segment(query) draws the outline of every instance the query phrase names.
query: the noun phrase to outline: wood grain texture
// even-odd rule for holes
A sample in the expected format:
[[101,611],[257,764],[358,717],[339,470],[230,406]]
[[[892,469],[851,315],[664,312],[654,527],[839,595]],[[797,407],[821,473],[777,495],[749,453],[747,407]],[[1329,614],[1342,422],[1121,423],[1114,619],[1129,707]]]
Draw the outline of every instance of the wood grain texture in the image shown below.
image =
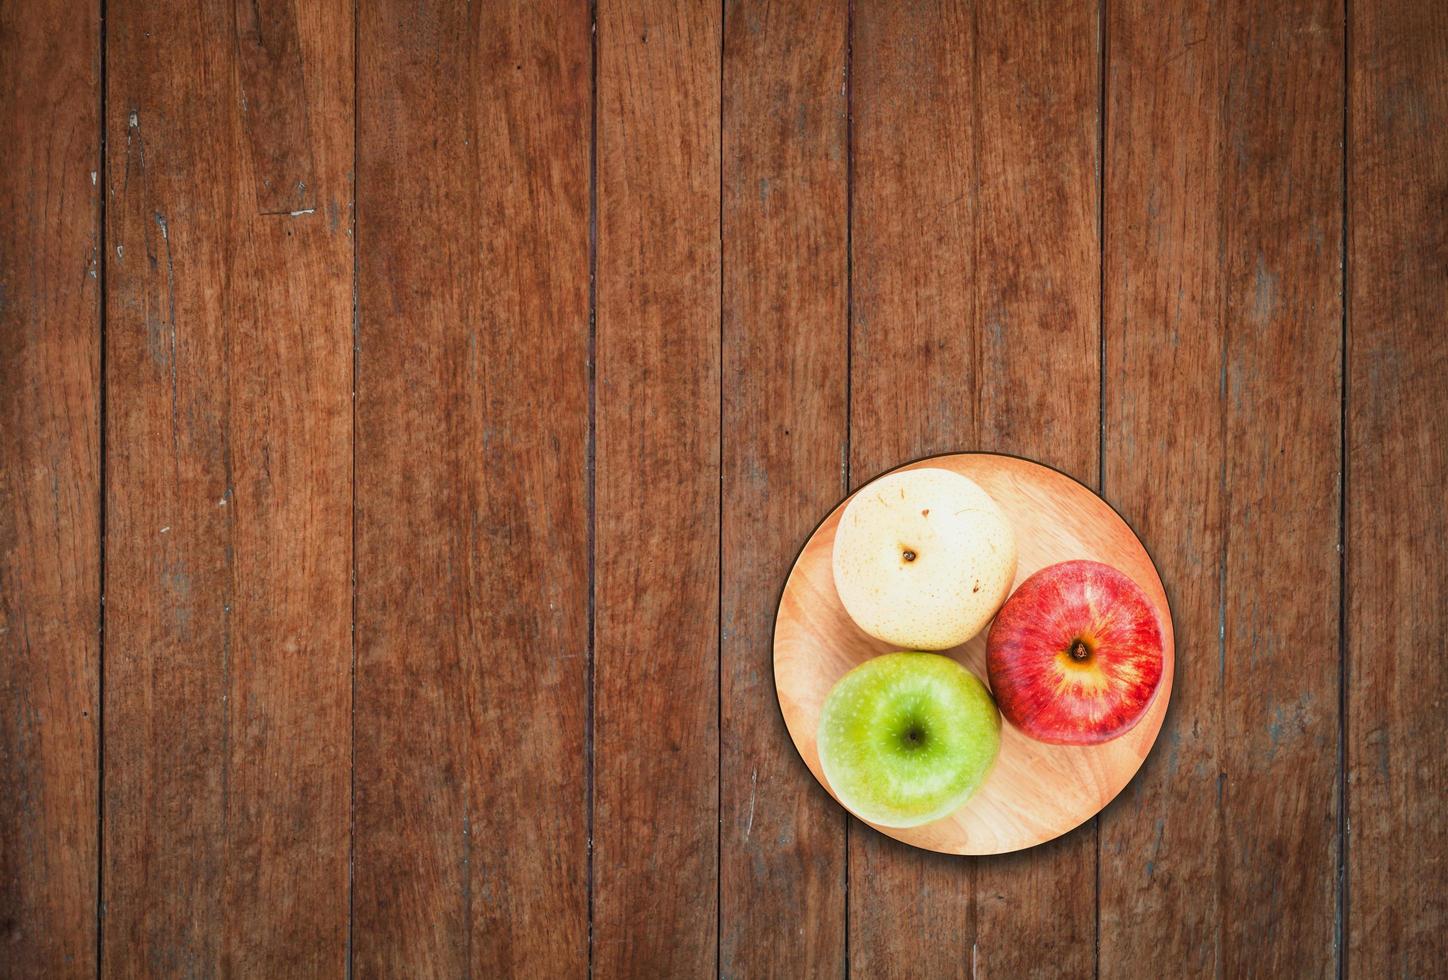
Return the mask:
[[720,976],[840,976],[844,970],[845,880],[844,816],[799,763],[774,702],[771,639],[780,581],[815,520],[844,493],[843,457],[846,449],[847,233],[846,3],[747,1],[726,6],[723,77],[723,378],[724,398],[721,655],[721,756]]
[[429,7],[365,4],[358,9],[358,126],[358,286],[356,406],[356,592],[354,970],[364,978],[415,972],[426,977],[467,976],[472,938],[470,768],[471,703],[480,696],[473,668],[485,637],[471,635],[477,597],[487,584],[474,563],[475,505],[483,475],[477,463],[482,394],[479,363],[470,355],[480,324],[477,247],[470,234],[482,191],[463,182],[472,165],[474,79],[467,70],[474,41],[467,7]]
[[1339,483],[1341,430],[1342,8],[1338,0],[1286,0],[1261,7],[1229,7],[1225,24],[1228,49],[1223,109],[1222,291],[1225,324],[1224,433],[1225,518],[1219,732],[1223,738],[1218,881],[1222,935],[1219,968],[1227,974],[1331,975],[1337,970],[1336,914],[1339,844]]
[[0,975],[89,978],[95,971],[100,583],[99,192],[99,27],[96,7],[50,2],[0,8],[0,115],[7,129],[0,147],[0,506]]
[[[902,4],[855,2],[851,88],[853,181],[852,250],[853,275],[849,476],[853,488],[907,459],[974,446],[977,440],[976,411],[977,356],[974,280],[977,273],[974,97],[974,26],[971,7],[957,2]],[[865,977],[956,976],[970,969],[975,938],[974,868],[956,858],[914,849],[878,834],[852,818],[849,825],[849,966],[852,975]]]
[[[1027,453],[1094,483],[1097,474],[1098,388],[1097,95],[1096,5],[1052,6],[934,4],[857,6],[855,14],[854,354],[852,360],[852,483],[914,456],[953,449],[977,448]],[[1061,907],[1089,908],[1094,900],[1094,836],[1078,832],[1042,850],[970,866],[903,850],[870,833],[851,834],[851,964],[868,974],[943,975],[971,970],[1023,976],[1044,970],[1090,972],[1094,947],[1094,916],[1060,916]]]
[[[1448,240],[1448,21],[1436,3],[916,0],[409,4],[396,0],[113,0],[69,5],[0,3],[0,976],[327,975],[365,975],[637,975],[1431,975],[1445,959],[1445,610]],[[798,760],[775,710],[768,637],[793,549],[841,494],[905,460],[963,448],[1020,452],[1103,488],[1152,550],[1172,604],[1181,656],[1159,746],[1095,828],[1017,856],[967,861],[910,849],[844,816]]]
[[[976,225],[977,448],[1022,454],[1055,467],[1092,487],[1099,482],[1100,371],[1099,114],[1099,4],[1085,1],[1022,4],[1012,0],[986,0],[977,9],[977,202]],[[976,869],[976,975],[1014,978],[1088,974],[1094,969],[1096,918],[1083,912],[1095,903],[1096,840],[1094,824],[1028,853],[1005,855]]]
[[1340,360],[1342,10],[1330,3],[1281,3],[1251,11],[1197,6],[1176,14],[1143,6],[1118,8],[1108,36],[1124,39],[1109,55],[1107,304],[1108,494],[1141,515],[1143,531],[1167,557],[1163,569],[1180,611],[1180,637],[1220,636],[1216,658],[1199,639],[1184,639],[1180,708],[1169,719],[1165,757],[1104,820],[1101,891],[1102,973],[1157,968],[1331,975],[1337,968],[1339,663],[1337,658]]
[[574,4],[443,5],[418,12],[412,4],[384,3],[360,11],[360,91],[359,211],[358,532],[355,969],[364,976],[582,976],[588,967],[586,736],[589,597],[588,525],[589,161],[590,26],[587,8]]
[[1156,752],[1100,822],[1100,976],[1211,975],[1219,971],[1222,911],[1217,858],[1224,834],[1218,814],[1222,752],[1221,612],[1225,498],[1223,408],[1226,324],[1221,276],[1223,181],[1224,6],[1205,1],[1176,6],[1139,2],[1109,4],[1106,92],[1104,294],[1105,493],[1129,518],[1148,546],[1166,583],[1175,619],[1178,653],[1173,701]]
[[255,181],[243,135],[232,3],[215,0],[202,5],[120,2],[108,8],[108,225],[106,658],[102,972],[108,975],[342,975],[346,966],[349,808],[351,245],[347,224],[351,193],[351,7],[345,3],[314,4],[294,26],[307,84],[285,95],[310,107],[319,207],[299,217],[257,215]]
[[[964,806],[944,818],[913,828],[875,828],[882,833],[915,846],[952,854],[985,855],[1036,847],[1089,821],[1131,779],[1154,744],[1170,701],[1174,660],[1171,616],[1159,577],[1141,543],[1117,513],[1082,484],[1048,467],[1016,457],[976,453],[931,457],[901,469],[944,469],[965,475],[985,490],[1003,511],[1015,534],[1020,555],[1012,590],[1032,574],[1057,562],[1088,558],[1125,571],[1155,604],[1165,645],[1165,662],[1159,689],[1148,712],[1132,730],[1111,742],[1094,746],[1057,746],[1035,741],[1010,724],[1003,725],[1000,752],[984,782]],[[780,706],[793,741],[816,778],[826,785],[818,757],[817,736],[821,709],[832,688],[854,667],[899,647],[867,636],[851,619],[836,591],[832,561],[835,533],[847,502],[842,502],[812,535],[793,567],[781,598],[774,643],[774,664]],[[946,652],[986,682],[986,631]]]
[[315,208],[314,168],[308,102],[295,96],[304,86],[303,61],[294,0],[234,0],[243,127],[251,153],[258,210],[263,213],[284,214]]
[[700,976],[717,970],[720,418],[720,7],[708,5],[603,0],[598,6],[597,146],[598,179],[594,914],[594,968],[596,976]]
[[1350,599],[1347,627],[1348,972],[1350,976],[1428,976],[1441,971],[1448,948],[1448,825],[1442,814],[1448,767],[1442,748],[1448,735],[1448,609],[1443,583],[1448,580],[1448,524],[1442,487],[1448,480],[1448,340],[1444,312],[1448,302],[1448,144],[1448,11],[1440,4],[1390,2],[1350,5],[1348,338],[1347,583]]

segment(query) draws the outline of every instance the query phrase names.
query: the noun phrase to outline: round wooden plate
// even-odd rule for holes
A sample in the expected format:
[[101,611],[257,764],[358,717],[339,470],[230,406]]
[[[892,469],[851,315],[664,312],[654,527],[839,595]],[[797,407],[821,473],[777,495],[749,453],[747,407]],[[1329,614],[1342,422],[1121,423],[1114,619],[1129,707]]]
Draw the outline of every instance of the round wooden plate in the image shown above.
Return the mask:
[[[1050,745],[1032,740],[1004,721],[999,757],[983,785],[961,810],[927,825],[906,829],[875,827],[883,833],[914,846],[945,853],[982,855],[1020,850],[1056,838],[1090,819],[1117,795],[1134,776],[1155,741],[1168,706],[1174,674],[1174,632],[1162,582],[1146,550],[1123,519],[1090,489],[1056,470],[1024,459],[985,452],[932,457],[907,464],[896,471],[936,466],[964,474],[984,488],[1002,508],[1017,533],[1018,567],[1013,589],[1032,573],[1055,562],[1083,558],[1109,563],[1134,579],[1158,607],[1164,632],[1165,660],[1161,687],[1146,717],[1126,735],[1102,745],[1085,747]],[[777,696],[790,735],[808,767],[827,790],[816,747],[819,712],[830,689],[848,670],[871,657],[898,649],[862,633],[842,607],[834,586],[832,568],[833,536],[848,497],[816,529],[798,557],[783,592],[775,624],[774,659]],[[985,682],[985,630],[962,646],[946,651]]]

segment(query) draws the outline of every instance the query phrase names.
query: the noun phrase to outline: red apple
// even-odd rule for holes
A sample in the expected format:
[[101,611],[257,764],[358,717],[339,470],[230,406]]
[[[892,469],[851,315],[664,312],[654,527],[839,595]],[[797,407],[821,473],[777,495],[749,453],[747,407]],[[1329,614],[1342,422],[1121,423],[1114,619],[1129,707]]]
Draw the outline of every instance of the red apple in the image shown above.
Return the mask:
[[1139,586],[1123,572],[1097,561],[1075,560],[1046,567],[1027,578],[999,610],[987,637],[987,662],[990,685],[1002,715],[1029,736],[1047,743],[1084,745],[1106,742],[1128,732],[1145,716],[1161,680],[1164,659],[1163,632],[1155,606]]

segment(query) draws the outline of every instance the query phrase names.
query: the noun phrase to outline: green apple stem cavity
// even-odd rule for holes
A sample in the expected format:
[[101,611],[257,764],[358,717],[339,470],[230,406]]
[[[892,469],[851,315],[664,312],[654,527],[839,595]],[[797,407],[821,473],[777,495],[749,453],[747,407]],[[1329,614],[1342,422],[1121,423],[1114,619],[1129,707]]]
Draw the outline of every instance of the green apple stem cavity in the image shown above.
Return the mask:
[[999,750],[1001,720],[985,685],[956,661],[936,653],[900,652],[871,659],[846,674],[828,695],[821,714],[818,743],[824,777],[842,804],[862,818],[880,826],[913,827],[944,817],[963,805],[984,780]]

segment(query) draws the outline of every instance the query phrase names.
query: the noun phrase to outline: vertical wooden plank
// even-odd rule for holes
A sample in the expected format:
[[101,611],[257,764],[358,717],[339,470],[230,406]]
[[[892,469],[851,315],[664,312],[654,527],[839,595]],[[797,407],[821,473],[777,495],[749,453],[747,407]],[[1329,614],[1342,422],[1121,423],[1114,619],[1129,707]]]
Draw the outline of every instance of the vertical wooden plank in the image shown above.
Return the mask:
[[[1295,0],[1268,5],[1188,8],[1178,13],[1131,4],[1115,8],[1109,44],[1111,133],[1107,163],[1108,492],[1136,518],[1161,561],[1183,637],[1173,709],[1153,763],[1103,823],[1101,964],[1103,973],[1151,969],[1329,975],[1337,969],[1339,496],[1341,367],[1342,6],[1333,0]],[[1218,651],[1200,641],[1216,628]]]
[[1350,976],[1426,976],[1441,971],[1448,951],[1448,828],[1441,811],[1448,770],[1445,756],[1448,644],[1448,529],[1442,488],[1448,480],[1448,335],[1444,319],[1448,296],[1448,238],[1444,238],[1448,170],[1448,10],[1441,4],[1399,1],[1350,5],[1349,123],[1349,258],[1347,587],[1349,591],[1347,706],[1348,828],[1347,939]]
[[[971,447],[977,444],[975,307],[976,237],[974,23],[973,10],[965,3],[947,1],[917,4],[855,3],[852,45],[853,183],[852,244],[853,271],[850,430],[850,483],[857,486],[897,463],[928,453]],[[956,976],[969,968],[975,929],[972,863],[906,847],[851,819],[849,829],[849,940],[852,976]]]
[[1320,975],[1335,971],[1338,828],[1341,362],[1343,27],[1341,0],[1284,0],[1269,5],[1231,6],[1227,15],[1228,73],[1225,93],[1222,282],[1226,326],[1224,632],[1220,729],[1224,740],[1221,809],[1221,966],[1228,975],[1249,973]]
[[108,18],[107,575],[103,923],[102,970],[112,976],[209,973],[341,975],[346,965],[349,795],[351,438],[351,6],[340,1],[308,6],[295,20],[262,25],[263,30],[295,30],[306,86],[276,91],[307,106],[314,123],[306,151],[316,160],[317,208],[295,216],[259,213],[248,141],[279,136],[243,127],[233,6],[217,0],[201,5],[124,2],[110,5]]
[[583,976],[588,966],[586,735],[589,584],[587,515],[590,21],[585,4],[369,5],[360,9],[358,500],[357,766],[354,961],[358,975]]
[[[886,468],[925,453],[974,448],[1030,454],[1092,483],[1097,475],[1099,368],[1097,197],[1098,51],[1095,7],[940,4],[861,4],[855,13],[855,155],[852,482],[857,485]],[[851,830],[851,967],[861,975],[949,975],[971,971],[1023,976],[1039,970],[1091,971],[1094,945],[1094,837],[1090,828],[1029,854],[969,863],[905,848],[856,824]]]
[[717,936],[720,323],[720,6],[604,0],[598,4],[598,176],[594,962],[596,976],[701,976],[717,970]]
[[1227,847],[1218,813],[1222,754],[1222,558],[1225,541],[1224,414],[1226,324],[1220,271],[1224,213],[1223,104],[1226,81],[1223,7],[1209,0],[1174,6],[1131,0],[1110,3],[1107,30],[1105,185],[1105,491],[1146,543],[1168,589],[1177,639],[1176,671],[1170,708],[1155,749],[1131,784],[1100,819],[1100,973],[1102,977],[1218,974],[1221,915],[1218,860]]
[[844,968],[844,816],[798,759],[774,705],[772,631],[780,587],[800,543],[843,494],[846,441],[847,132],[845,74],[847,3],[741,1],[726,6],[723,101],[724,441],[722,669],[721,976],[841,976]]
[[1100,66],[1098,5],[1088,0],[1057,3],[980,0],[976,13],[978,211],[974,219],[979,253],[974,281],[978,310],[977,410],[982,447],[1029,456],[1094,486],[1099,480],[1100,345],[1099,138]]
[[909,5],[857,1],[853,29],[853,293],[851,371],[851,482],[856,486],[906,459],[969,445],[976,440],[974,277],[976,273],[975,208],[974,18],[968,3],[942,0]]
[[471,635],[472,609],[485,582],[473,580],[474,502],[479,494],[480,361],[470,356],[480,325],[478,242],[469,238],[482,192],[463,183],[473,156],[476,79],[469,69],[473,27],[467,5],[412,7],[367,2],[358,6],[358,314],[356,414],[356,635],[353,950],[355,975],[374,978],[412,971],[425,978],[466,976],[471,935],[470,709],[480,698],[467,669],[485,638]]
[[99,452],[99,30],[97,6],[51,2],[0,8],[0,114],[9,130],[0,148],[0,382],[0,805],[0,970],[19,976],[81,977],[95,970],[100,483]]
[[589,262],[591,83],[591,16],[585,5],[569,0],[481,6],[473,56],[478,88],[473,136],[475,178],[458,176],[483,192],[470,234],[482,238],[477,345],[470,366],[481,392],[481,428],[475,465],[484,474],[471,515],[470,579],[484,584],[476,600],[464,604],[474,653],[462,660],[477,700],[467,704],[470,766],[469,835],[484,844],[470,852],[468,892],[472,907],[470,976],[585,976],[588,965],[588,817],[586,737],[589,651]]
[[[1092,0],[1061,3],[979,0],[976,11],[977,186],[975,294],[978,355],[975,382],[978,447],[1033,457],[1094,487],[1099,481],[1100,379],[1099,104],[1100,100],[1098,4]],[[972,961],[976,976],[1087,976],[1093,971],[1096,939],[1096,831],[1090,823],[1043,847],[982,862],[976,870],[977,925]]]
[[293,0],[237,0],[234,8],[237,21],[237,46],[243,122],[252,154],[255,192],[259,211],[276,215],[316,207],[308,104],[293,95],[304,86],[302,54]]

